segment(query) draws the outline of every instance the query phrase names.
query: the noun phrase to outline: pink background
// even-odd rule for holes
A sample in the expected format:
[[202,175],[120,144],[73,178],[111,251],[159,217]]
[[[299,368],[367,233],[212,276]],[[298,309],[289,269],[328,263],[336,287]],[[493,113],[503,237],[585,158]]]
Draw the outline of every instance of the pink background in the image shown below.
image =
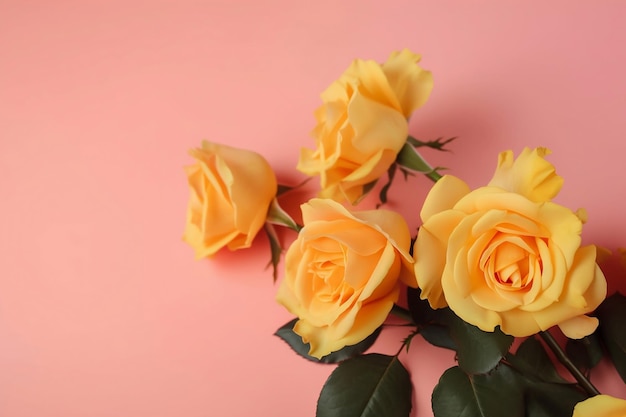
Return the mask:
[[[304,178],[294,170],[300,147],[312,145],[313,110],[320,104],[319,93],[357,57],[384,61],[391,51],[407,47],[423,55],[422,65],[434,72],[435,86],[430,101],[411,120],[411,134],[421,138],[459,136],[451,154],[427,154],[433,164],[446,166],[476,187],[489,180],[499,151],[541,145],[553,149],[552,161],[567,181],[557,201],[572,208],[587,207],[590,216],[583,239],[613,249],[626,245],[624,158],[626,154],[626,3],[617,1],[329,1],[14,1],[0,0],[0,414],[4,417],[89,417],[313,416],[318,393],[333,367],[313,364],[297,357],[272,333],[292,317],[275,302],[265,237],[246,252],[222,253],[212,260],[194,262],[192,250],[181,241],[188,194],[182,166],[191,162],[186,151],[206,138],[261,152],[275,168],[282,183],[294,184]],[[419,340],[402,359],[412,372],[415,389],[414,416],[430,416],[430,393],[442,371],[454,363],[451,352],[434,349]],[[413,228],[420,225],[416,213],[430,182],[421,178],[395,184],[390,195]],[[394,329],[385,331],[373,351],[393,354],[404,332]],[[626,398],[626,387],[609,372],[602,372],[598,385],[605,392]]]

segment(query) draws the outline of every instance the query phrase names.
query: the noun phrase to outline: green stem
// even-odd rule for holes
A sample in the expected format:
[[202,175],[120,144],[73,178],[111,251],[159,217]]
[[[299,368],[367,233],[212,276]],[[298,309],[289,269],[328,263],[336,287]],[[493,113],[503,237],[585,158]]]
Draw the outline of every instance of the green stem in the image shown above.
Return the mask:
[[409,310],[406,309],[395,304],[394,304],[392,308],[391,313],[400,318],[412,324],[414,324],[414,322],[411,314]]
[[436,182],[443,177],[436,171],[432,171],[426,174],[425,175],[434,182]]
[[547,345],[548,345],[558,359],[568,370],[573,376],[581,387],[587,392],[589,396],[595,396],[600,394],[599,390],[594,386],[591,382],[574,364],[569,358],[551,334],[546,331],[539,332],[539,334]]

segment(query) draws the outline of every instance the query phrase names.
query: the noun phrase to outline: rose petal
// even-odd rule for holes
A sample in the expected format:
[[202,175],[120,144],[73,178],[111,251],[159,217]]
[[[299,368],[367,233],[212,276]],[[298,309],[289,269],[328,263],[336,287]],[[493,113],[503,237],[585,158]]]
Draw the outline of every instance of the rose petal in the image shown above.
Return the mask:
[[621,399],[606,395],[596,395],[576,404],[574,408],[572,417],[624,417],[626,414],[626,400]]
[[515,160],[512,151],[500,152],[497,169],[488,185],[498,187],[511,192],[520,194],[535,202],[543,202],[548,201],[555,197],[561,189],[563,182],[563,178],[557,175],[554,166],[543,158],[551,152],[545,148],[536,148],[532,150],[525,148]]
[[401,51],[392,53],[388,60],[381,66],[391,87],[398,99],[405,117],[407,118],[418,108],[424,105],[429,97],[433,87],[433,80],[431,72],[424,70],[416,64],[421,60],[420,55],[410,52],[407,48]]
[[441,280],[446,262],[446,253],[449,236],[461,220],[465,217],[464,213],[453,210],[448,210],[429,217],[429,220],[420,229],[414,245],[415,273],[421,292],[421,298],[429,300],[430,305],[434,308],[442,308],[448,306],[442,291]]
[[435,183],[429,192],[425,200],[420,213],[420,217],[425,224],[432,216],[443,211],[452,209],[459,200],[470,192],[470,188],[465,182],[458,178],[450,175],[445,175]]

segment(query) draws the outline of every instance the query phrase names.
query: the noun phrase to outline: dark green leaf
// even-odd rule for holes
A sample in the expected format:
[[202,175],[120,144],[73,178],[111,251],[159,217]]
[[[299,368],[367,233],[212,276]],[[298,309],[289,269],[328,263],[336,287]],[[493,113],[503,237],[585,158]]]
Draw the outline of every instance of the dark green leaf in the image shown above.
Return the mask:
[[543,345],[536,339],[531,337],[521,344],[515,355],[508,354],[505,365],[511,367],[518,381],[517,385],[524,394],[527,417],[571,417],[574,405],[587,397],[578,389],[576,384],[568,382],[562,378],[558,374]]
[[525,384],[527,415],[529,417],[571,417],[572,415],[574,406],[588,397],[575,388],[575,384],[556,384],[526,380]]
[[469,324],[464,321],[448,308],[438,309],[432,309],[426,300],[420,300],[419,290],[409,289],[407,293],[409,309],[414,320],[417,324],[423,337],[431,344],[457,351],[457,358],[460,366],[464,371],[474,374],[485,373],[494,368],[507,353],[514,339],[512,336],[506,335],[497,327],[494,332],[484,332],[477,327]]
[[566,353],[572,361],[582,372],[586,374],[599,363],[603,356],[602,346],[601,345],[597,334],[594,333],[581,339],[568,339],[566,346]]
[[524,417],[524,411],[523,392],[520,385],[520,381],[511,369],[505,366],[500,366],[488,374],[480,375],[468,375],[459,367],[450,368],[443,374],[433,392],[432,399],[432,406],[435,417]]
[[626,297],[618,293],[615,293],[604,301],[597,310],[598,317],[600,321],[599,329],[599,333],[608,350],[617,371],[625,383],[626,380]]
[[542,344],[535,337],[529,337],[518,348],[515,355],[508,355],[507,360],[519,371],[527,375],[531,375],[541,381],[556,383],[567,383],[567,381],[560,376]]
[[328,379],[324,385],[319,397],[316,416],[321,417],[408,417],[412,407],[412,386],[409,374],[397,357],[378,354],[369,354],[352,358],[341,363]]
[[449,311],[447,323],[450,329],[450,334],[457,347],[457,357],[459,365],[464,371],[473,374],[479,374],[486,373],[497,366],[500,361],[508,352],[514,339],[513,337],[505,334],[498,328],[491,332],[486,332],[481,330],[477,327],[467,323],[453,313],[451,310],[447,309]]
[[428,301],[420,299],[421,290],[419,289],[409,287],[407,290],[407,295],[408,307],[414,322],[419,326],[429,324],[434,322],[436,318],[436,314],[435,310],[431,308]]
[[449,327],[445,326],[447,312],[439,310],[435,310],[431,308],[427,300],[420,300],[420,290],[408,287],[407,292],[408,307],[414,322],[417,324],[421,334],[425,340],[435,346],[442,347],[453,350],[457,349],[455,344],[450,335]]
[[294,319],[277,330],[275,334],[284,341],[298,354],[306,359],[320,363],[328,363],[332,364],[340,362],[360,354],[370,348],[380,334],[382,326],[375,330],[372,334],[362,341],[352,346],[347,346],[340,350],[318,359],[308,354],[310,350],[310,345],[303,342],[301,337],[294,332],[293,328],[298,319]]
[[425,340],[431,344],[435,346],[457,351],[457,346],[451,336],[449,328],[439,325],[435,324],[431,324],[423,327],[420,331],[420,333]]

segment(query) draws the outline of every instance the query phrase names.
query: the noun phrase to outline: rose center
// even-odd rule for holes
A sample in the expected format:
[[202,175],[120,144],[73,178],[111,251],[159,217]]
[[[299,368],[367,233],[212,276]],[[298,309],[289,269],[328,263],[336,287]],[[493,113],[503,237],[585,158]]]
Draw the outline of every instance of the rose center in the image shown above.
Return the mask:
[[540,261],[531,238],[522,236],[500,235],[491,242],[484,255],[482,264],[482,268],[490,285],[501,289],[513,291],[522,290],[532,284],[532,280],[535,275],[540,272]]
[[314,292],[321,303],[341,303],[349,299],[354,292],[353,288],[347,284],[344,278],[345,272],[345,259],[343,251],[329,253],[320,253],[317,258],[311,261],[308,265],[308,273],[317,278],[312,281],[314,288]]

